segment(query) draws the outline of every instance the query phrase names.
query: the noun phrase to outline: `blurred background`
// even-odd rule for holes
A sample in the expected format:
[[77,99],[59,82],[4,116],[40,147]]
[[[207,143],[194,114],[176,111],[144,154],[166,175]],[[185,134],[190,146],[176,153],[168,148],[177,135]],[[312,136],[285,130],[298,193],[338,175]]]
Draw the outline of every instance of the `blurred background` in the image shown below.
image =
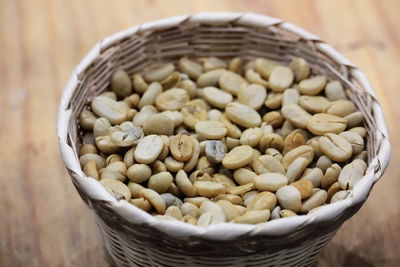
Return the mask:
[[109,266],[104,256],[101,240],[92,215],[75,190],[64,168],[59,155],[55,129],[57,110],[61,93],[73,69],[96,42],[111,34],[137,24],[169,16],[209,11],[257,12],[286,20],[316,34],[335,47],[364,71],[371,81],[383,106],[390,133],[392,148],[392,161],[385,175],[375,186],[369,199],[359,212],[343,226],[322,254],[315,266],[400,266],[400,210],[399,203],[400,173],[400,129],[397,122],[400,117],[400,67],[400,0],[229,0],[137,0],[133,1],[121,0],[0,0],[0,267],[37,266]]

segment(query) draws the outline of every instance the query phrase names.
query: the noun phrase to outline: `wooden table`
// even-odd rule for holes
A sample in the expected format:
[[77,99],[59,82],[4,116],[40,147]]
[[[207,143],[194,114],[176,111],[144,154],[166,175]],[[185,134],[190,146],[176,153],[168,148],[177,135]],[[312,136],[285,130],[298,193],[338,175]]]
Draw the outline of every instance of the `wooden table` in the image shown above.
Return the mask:
[[[147,0],[138,1],[60,0],[1,0],[0,5],[0,219],[0,267],[39,266],[108,266],[103,256],[101,241],[92,216],[81,200],[73,187],[60,159],[55,132],[55,122],[59,98],[73,68],[93,45],[101,38],[138,23],[174,15],[204,11],[251,11],[282,18],[319,35],[338,49],[364,70],[372,82],[383,105],[390,132],[392,148],[400,147],[400,130],[398,126],[400,114],[400,68],[400,21],[399,17],[400,1],[392,0],[272,1],[201,0],[197,1]],[[316,266],[400,266],[400,207],[399,202],[400,150],[394,149],[391,164],[382,180],[375,186],[370,197],[359,213],[345,224],[322,254]]]

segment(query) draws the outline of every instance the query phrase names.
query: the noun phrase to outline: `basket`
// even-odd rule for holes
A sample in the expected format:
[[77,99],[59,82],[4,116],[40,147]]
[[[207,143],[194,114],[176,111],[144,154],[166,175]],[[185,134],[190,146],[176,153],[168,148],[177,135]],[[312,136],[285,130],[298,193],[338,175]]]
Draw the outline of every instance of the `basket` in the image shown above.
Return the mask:
[[[313,35],[296,26],[278,19],[251,13],[202,13],[193,15],[179,16],[143,24],[113,35],[99,42],[76,68],[64,91],[59,109],[57,130],[61,154],[66,167],[79,194],[95,215],[108,251],[117,266],[309,266],[317,259],[319,252],[323,249],[343,223],[358,211],[367,198],[374,184],[382,175],[390,160],[390,146],[381,107],[375,97],[374,92],[364,73],[329,45]],[[192,57],[214,56],[223,57],[239,56],[248,59],[264,57],[287,64],[296,56],[301,56],[309,62],[316,74],[324,74],[330,78],[339,80],[345,85],[347,95],[364,115],[368,142],[368,168],[364,178],[356,185],[348,198],[322,207],[312,214],[280,219],[257,225],[245,225],[224,223],[202,228],[177,221],[166,221],[158,219],[123,200],[118,201],[103,188],[98,181],[85,176],[79,164],[78,153],[81,140],[77,117],[82,110],[94,97],[107,89],[111,74],[120,67],[129,73],[139,72],[152,64],[171,62],[176,63],[179,58],[186,55]]]

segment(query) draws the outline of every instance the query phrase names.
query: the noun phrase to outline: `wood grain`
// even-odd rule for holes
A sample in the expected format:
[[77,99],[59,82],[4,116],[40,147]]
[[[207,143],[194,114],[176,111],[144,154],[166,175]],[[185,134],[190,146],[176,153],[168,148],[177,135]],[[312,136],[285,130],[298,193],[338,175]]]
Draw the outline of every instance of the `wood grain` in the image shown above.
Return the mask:
[[[288,1],[236,0],[160,1],[152,0],[129,1],[93,0],[82,1],[74,0],[1,0],[0,5],[0,186],[0,267],[39,266],[108,266],[94,219],[77,194],[60,160],[55,132],[55,122],[59,98],[72,70],[89,49],[101,38],[136,24],[168,16],[205,11],[251,11],[282,18],[321,36],[325,40],[333,45],[365,71],[377,90],[377,94],[383,105],[390,132],[392,148],[400,147],[400,129],[397,125],[400,114],[399,66],[400,58],[400,20],[398,15],[400,1],[394,0],[318,0]],[[374,188],[370,197],[359,213],[343,226],[319,259],[317,266],[400,266],[400,212],[398,192],[400,185],[400,150],[393,148],[392,161],[384,177]]]

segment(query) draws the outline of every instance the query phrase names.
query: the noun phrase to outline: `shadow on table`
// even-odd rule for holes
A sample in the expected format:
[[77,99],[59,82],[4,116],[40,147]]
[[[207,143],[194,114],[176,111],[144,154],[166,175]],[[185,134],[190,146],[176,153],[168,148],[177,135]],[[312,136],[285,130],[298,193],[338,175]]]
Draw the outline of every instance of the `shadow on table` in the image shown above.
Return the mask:
[[350,251],[343,246],[335,243],[330,243],[321,254],[317,262],[312,267],[379,267],[373,263],[367,261],[367,259],[363,259],[360,255],[357,254],[357,251]]

